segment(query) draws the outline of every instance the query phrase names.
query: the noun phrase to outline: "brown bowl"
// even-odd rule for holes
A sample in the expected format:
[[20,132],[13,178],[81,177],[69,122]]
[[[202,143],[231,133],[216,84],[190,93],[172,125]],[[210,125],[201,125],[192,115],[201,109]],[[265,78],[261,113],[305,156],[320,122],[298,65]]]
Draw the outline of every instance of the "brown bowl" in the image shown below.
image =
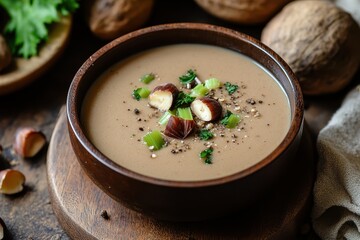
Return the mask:
[[[212,25],[192,23],[179,23],[160,25],[138,30],[116,39],[103,47],[95,53],[84,63],[75,76],[68,92],[67,107],[68,126],[72,145],[81,166],[94,183],[115,200],[134,210],[162,220],[185,221],[201,220],[223,216],[243,209],[258,202],[264,196],[286,179],[298,148],[303,128],[303,99],[299,84],[295,76],[286,63],[275,53],[256,39],[236,31]],[[248,56],[259,63],[274,75],[285,91],[290,103],[291,113],[291,120],[290,127],[286,136],[279,146],[269,155],[258,163],[249,168],[232,175],[212,180],[196,181],[187,182],[162,180],[142,175],[120,166],[102,154],[89,140],[86,136],[80,121],[80,111],[84,97],[92,83],[107,69],[115,63],[135,53],[151,48],[176,43],[198,43],[214,45],[233,50]]]

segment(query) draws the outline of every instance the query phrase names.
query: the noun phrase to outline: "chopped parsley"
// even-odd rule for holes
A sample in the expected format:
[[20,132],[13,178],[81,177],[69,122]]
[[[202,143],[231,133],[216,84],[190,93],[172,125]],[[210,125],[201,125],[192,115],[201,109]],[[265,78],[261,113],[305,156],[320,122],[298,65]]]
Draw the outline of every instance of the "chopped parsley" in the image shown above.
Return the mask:
[[49,31],[51,24],[61,21],[61,16],[66,16],[73,12],[79,7],[79,3],[75,0],[58,0],[54,1],[36,0],[25,0],[21,1],[17,0],[0,0],[0,7],[4,8],[9,16],[9,20],[4,28],[5,36],[8,41],[14,55],[25,58],[29,58],[38,54],[39,46],[48,39]]
[[232,114],[232,112],[228,110],[227,111],[222,120],[221,121],[222,126],[223,125],[227,125],[229,121],[229,118]]
[[193,97],[188,94],[185,93],[181,91],[178,95],[175,101],[174,107],[173,107],[174,109],[182,107],[180,108],[183,108],[188,107],[195,99],[197,97]]
[[229,94],[230,95],[237,91],[237,90],[239,86],[234,84],[232,84],[228,82],[227,82],[223,85],[225,85],[225,87]]
[[198,133],[200,139],[203,140],[207,141],[208,140],[213,138],[214,137],[213,133],[206,129],[202,129],[201,131],[200,129],[199,135]]
[[207,164],[212,164],[212,158],[213,148],[212,147],[208,148],[199,153],[200,158],[204,159],[204,162]]
[[191,69],[189,69],[186,74],[183,75],[179,77],[179,79],[182,84],[186,84],[191,83],[195,80],[196,76],[197,76],[195,71]]

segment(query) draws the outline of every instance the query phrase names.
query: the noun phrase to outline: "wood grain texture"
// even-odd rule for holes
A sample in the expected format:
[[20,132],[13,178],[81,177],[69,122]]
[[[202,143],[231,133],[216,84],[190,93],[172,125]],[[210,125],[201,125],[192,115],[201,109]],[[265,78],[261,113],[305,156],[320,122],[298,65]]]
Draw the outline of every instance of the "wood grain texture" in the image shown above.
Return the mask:
[[[291,189],[287,187],[263,200],[261,204],[240,214],[235,214],[227,218],[201,222],[183,223],[164,222],[155,220],[128,209],[115,201],[103,192],[92,182],[81,168],[70,145],[65,113],[62,113],[55,128],[49,148],[48,155],[47,169],[50,193],[54,210],[61,224],[70,237],[77,239],[179,239],[218,239],[222,238],[233,239],[289,239],[299,235],[300,229],[308,217],[314,173],[314,151],[309,134],[305,133],[299,152],[297,171],[289,181],[293,182]],[[100,215],[105,209],[111,218],[107,220]]]

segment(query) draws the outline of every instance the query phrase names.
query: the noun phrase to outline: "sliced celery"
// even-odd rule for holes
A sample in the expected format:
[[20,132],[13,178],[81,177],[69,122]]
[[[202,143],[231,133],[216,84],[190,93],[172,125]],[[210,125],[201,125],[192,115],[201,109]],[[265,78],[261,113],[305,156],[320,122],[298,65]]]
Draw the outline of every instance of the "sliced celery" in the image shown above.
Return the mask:
[[191,90],[190,96],[195,97],[202,97],[206,96],[209,92],[209,89],[204,86],[204,84],[199,84]]
[[155,79],[155,75],[156,74],[151,73],[143,75],[140,79],[140,81],[146,84],[148,84]]
[[157,130],[153,130],[155,131],[150,132],[143,137],[143,141],[148,145],[146,146],[153,147],[153,150],[158,150],[162,148],[164,146],[165,142],[164,137],[163,139],[161,132]]
[[166,111],[159,120],[158,123],[162,125],[166,125],[168,122],[169,118],[173,115],[174,115],[174,112],[172,111]]
[[231,114],[228,119],[228,121],[226,125],[227,128],[235,128],[238,124],[240,121],[240,116],[235,114]]
[[216,89],[220,87],[221,85],[220,79],[219,81],[217,78],[211,78],[206,80],[205,81],[205,87],[211,90],[212,89]]
[[177,111],[177,116],[183,119],[188,120],[193,120],[192,112],[191,111],[190,107],[185,107],[187,108],[178,108]]

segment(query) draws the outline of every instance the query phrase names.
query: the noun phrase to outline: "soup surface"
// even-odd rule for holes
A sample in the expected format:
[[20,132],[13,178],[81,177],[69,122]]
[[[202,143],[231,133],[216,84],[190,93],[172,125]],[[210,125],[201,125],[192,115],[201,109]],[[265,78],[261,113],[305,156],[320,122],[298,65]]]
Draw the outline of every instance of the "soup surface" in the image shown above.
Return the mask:
[[[184,181],[192,181],[214,179],[233,174],[250,167],[260,161],[273,151],[281,142],[285,136],[290,126],[290,109],[288,100],[283,90],[270,74],[252,60],[236,52],[218,47],[198,44],[175,44],[148,50],[130,57],[114,65],[99,78],[91,87],[85,98],[82,109],[81,120],[87,135],[90,140],[98,150],[118,164],[135,172],[160,179]],[[164,132],[165,126],[158,123],[159,119],[163,113],[149,106],[147,98],[136,100],[132,97],[133,90],[141,87],[145,87],[151,90],[163,83],[174,83],[178,89],[187,93],[191,91],[179,82],[179,76],[183,75],[190,69],[195,70],[198,77],[201,81],[211,78],[216,78],[223,83],[228,82],[239,87],[234,93],[229,94],[224,85],[218,89],[211,91],[209,96],[216,99],[223,107],[222,118],[226,109],[239,116],[241,120],[235,128],[229,129],[224,127],[219,121],[211,124],[197,120],[197,129],[207,129],[215,135],[212,139],[201,140],[198,135],[198,130],[194,130],[186,139],[180,140],[165,136],[168,145],[157,151],[152,151],[144,142],[142,137],[151,131],[157,130]],[[212,148],[211,164],[207,164],[198,154],[208,148]],[[139,81],[139,77],[149,73],[155,73],[155,79],[148,84]]]

